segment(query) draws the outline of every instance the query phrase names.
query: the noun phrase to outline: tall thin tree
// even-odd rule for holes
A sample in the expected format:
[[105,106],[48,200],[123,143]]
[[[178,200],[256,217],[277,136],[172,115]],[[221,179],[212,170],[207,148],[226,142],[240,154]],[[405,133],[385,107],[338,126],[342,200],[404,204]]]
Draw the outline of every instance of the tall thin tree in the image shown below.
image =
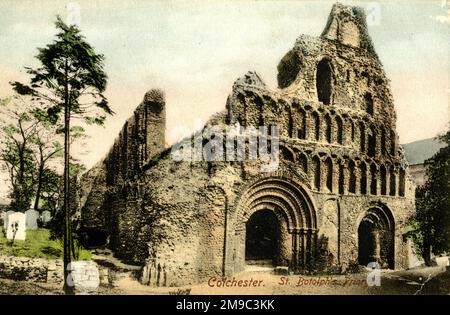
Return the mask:
[[17,81],[11,83],[16,92],[23,95],[31,95],[33,100],[38,101],[40,105],[35,112],[55,123],[62,119],[64,123],[64,213],[65,220],[64,229],[64,274],[65,278],[64,289],[67,295],[73,293],[73,289],[68,281],[70,273],[68,267],[71,261],[71,233],[69,195],[70,188],[69,184],[70,134],[72,118],[79,118],[90,124],[103,125],[107,114],[112,116],[113,112],[109,106],[106,98],[103,94],[107,83],[107,76],[104,70],[104,56],[96,53],[91,45],[87,43],[78,26],[74,25],[66,25],[58,15],[55,25],[58,31],[54,41],[43,48],[38,48],[39,53],[36,57],[40,63],[40,68],[26,68],[27,72],[31,77],[30,84],[23,84]]

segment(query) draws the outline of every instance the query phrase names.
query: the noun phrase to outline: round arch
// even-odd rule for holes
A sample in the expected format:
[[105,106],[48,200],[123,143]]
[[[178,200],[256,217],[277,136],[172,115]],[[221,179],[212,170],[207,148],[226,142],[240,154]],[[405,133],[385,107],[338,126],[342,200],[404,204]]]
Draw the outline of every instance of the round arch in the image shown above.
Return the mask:
[[265,211],[271,211],[277,215],[278,221],[273,224],[280,224],[280,237],[284,243],[284,257],[278,260],[294,268],[301,267],[308,268],[313,260],[315,244],[317,237],[317,218],[314,205],[311,198],[304,186],[291,178],[272,176],[257,180],[250,185],[238,199],[231,220],[232,224],[230,229],[232,240],[228,244],[232,246],[233,252],[228,254],[233,258],[227,262],[233,266],[233,272],[242,271],[245,267],[246,252],[245,243],[249,244],[246,239],[247,222],[251,222],[252,216],[258,212]]
[[394,269],[395,265],[395,220],[389,208],[383,204],[384,205],[374,205],[362,214],[360,216],[356,226],[358,238],[358,262],[362,265],[366,265],[370,262],[376,262],[380,263],[382,267],[387,268]]

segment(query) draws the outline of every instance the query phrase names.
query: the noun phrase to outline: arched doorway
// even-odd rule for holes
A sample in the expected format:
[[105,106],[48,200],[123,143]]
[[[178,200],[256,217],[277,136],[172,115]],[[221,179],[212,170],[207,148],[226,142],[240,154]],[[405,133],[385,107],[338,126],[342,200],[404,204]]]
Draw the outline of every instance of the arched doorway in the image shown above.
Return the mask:
[[280,224],[279,220],[273,211],[266,209],[265,209],[254,212],[246,223],[246,234],[245,259],[247,264],[275,264],[277,258],[280,254]]
[[227,241],[227,256],[225,264],[225,269],[228,274],[243,271],[250,260],[270,260],[277,266],[288,266],[294,270],[309,270],[313,268],[316,250],[318,232],[314,207],[309,196],[300,183],[289,178],[279,177],[268,177],[255,182],[246,189],[239,199],[233,216],[229,218],[231,223]]
[[395,265],[394,253],[394,234],[395,230],[394,225],[394,220],[391,213],[388,209],[374,208],[369,209],[360,223],[358,229],[358,264],[366,266],[371,262],[378,262],[382,268],[387,268],[394,269]]

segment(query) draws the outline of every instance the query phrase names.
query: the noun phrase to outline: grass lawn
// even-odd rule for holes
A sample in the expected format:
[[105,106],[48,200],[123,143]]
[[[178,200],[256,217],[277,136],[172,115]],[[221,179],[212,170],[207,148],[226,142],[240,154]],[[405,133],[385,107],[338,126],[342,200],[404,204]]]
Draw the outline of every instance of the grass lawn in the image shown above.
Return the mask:
[[[35,230],[26,230],[26,241],[16,240],[11,245],[11,240],[7,240],[3,232],[3,227],[0,227],[0,254],[10,256],[19,256],[35,258],[58,259],[63,259],[63,247],[62,240],[50,240],[50,231],[42,228]],[[91,253],[82,247],[79,252],[79,260],[91,260]]]

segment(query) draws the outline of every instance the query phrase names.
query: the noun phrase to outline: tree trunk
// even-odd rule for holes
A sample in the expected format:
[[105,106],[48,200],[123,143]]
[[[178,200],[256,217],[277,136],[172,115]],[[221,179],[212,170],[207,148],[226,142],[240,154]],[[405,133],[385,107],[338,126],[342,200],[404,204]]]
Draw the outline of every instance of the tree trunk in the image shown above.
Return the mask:
[[423,248],[423,255],[422,255],[426,266],[431,266],[431,247],[428,243],[424,243]]
[[29,192],[26,186],[25,179],[25,152],[27,145],[27,138],[25,135],[23,126],[21,120],[19,120],[19,125],[20,133],[22,138],[22,142],[19,148],[19,169],[18,178],[20,190],[20,194],[19,198],[18,207],[17,211],[23,212],[27,211],[30,205]]
[[[66,80],[64,95],[65,99],[64,114],[64,127],[65,132],[64,143],[64,206],[63,204],[64,212],[64,244],[63,248],[64,254],[64,288],[65,294],[73,294],[74,290],[69,267],[71,262],[71,229],[70,218],[69,195],[69,176],[70,178],[69,169],[69,160],[70,156],[69,152],[70,120],[70,111],[69,88]],[[67,77],[67,60],[65,65],[66,79]]]
[[38,175],[38,184],[36,192],[35,202],[34,206],[34,210],[38,211],[40,198],[41,194],[43,177],[44,165],[44,160],[41,152],[40,162],[39,166]]
[[28,208],[27,201],[28,198],[25,183],[25,153],[24,155],[25,147],[25,139],[23,144],[19,150],[19,168],[17,177],[18,183],[18,189],[16,193],[15,200],[16,198],[16,207],[15,211],[21,212],[25,212]]

